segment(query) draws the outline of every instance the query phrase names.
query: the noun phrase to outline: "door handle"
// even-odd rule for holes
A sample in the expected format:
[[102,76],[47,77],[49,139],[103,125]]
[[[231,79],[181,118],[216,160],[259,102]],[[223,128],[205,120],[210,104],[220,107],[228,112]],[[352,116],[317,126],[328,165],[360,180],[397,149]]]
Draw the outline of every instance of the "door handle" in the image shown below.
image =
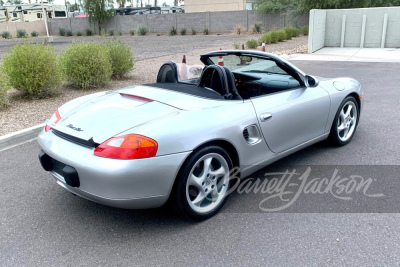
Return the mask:
[[260,118],[262,122],[268,121],[268,120],[272,119],[272,113],[264,113],[260,115]]

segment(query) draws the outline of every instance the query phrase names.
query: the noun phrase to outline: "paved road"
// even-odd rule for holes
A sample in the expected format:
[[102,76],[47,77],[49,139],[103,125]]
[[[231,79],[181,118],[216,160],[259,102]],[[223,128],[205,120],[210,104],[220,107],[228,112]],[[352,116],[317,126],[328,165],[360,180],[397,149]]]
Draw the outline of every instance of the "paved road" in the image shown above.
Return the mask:
[[[200,223],[185,222],[165,209],[134,211],[115,209],[93,203],[71,195],[57,185],[52,178],[41,169],[37,159],[38,147],[34,141],[0,153],[0,266],[95,265],[118,265],[125,266],[152,265],[169,265],[208,266],[220,264],[233,265],[305,266],[394,266],[400,263],[400,216],[396,211],[398,200],[397,193],[399,186],[393,181],[398,178],[400,142],[397,135],[400,131],[399,114],[399,105],[400,64],[391,63],[311,62],[293,62],[308,73],[327,77],[348,76],[357,78],[363,84],[366,104],[357,133],[350,145],[340,148],[332,148],[323,143],[315,145],[278,162],[254,175],[258,176],[285,165],[310,165],[314,168],[323,168],[327,177],[334,168],[354,168],[375,179],[372,193],[383,193],[391,198],[371,202],[357,201],[341,201],[329,195],[299,198],[294,208],[282,213],[262,213],[250,195],[233,194],[224,211],[211,219]],[[330,200],[334,204],[339,204],[341,212],[329,209]]]

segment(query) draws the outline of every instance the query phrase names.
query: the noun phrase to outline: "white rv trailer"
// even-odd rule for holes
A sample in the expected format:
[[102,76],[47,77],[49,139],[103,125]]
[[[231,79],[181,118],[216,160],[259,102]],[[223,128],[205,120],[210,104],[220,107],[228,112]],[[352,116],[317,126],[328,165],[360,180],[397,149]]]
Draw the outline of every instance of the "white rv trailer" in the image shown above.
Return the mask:
[[[42,20],[42,4],[18,4],[14,5],[4,6],[0,7],[0,21],[19,22],[26,22],[37,21]],[[64,5],[54,5],[45,3],[47,4],[43,4],[46,13],[48,18],[67,18],[67,7]]]

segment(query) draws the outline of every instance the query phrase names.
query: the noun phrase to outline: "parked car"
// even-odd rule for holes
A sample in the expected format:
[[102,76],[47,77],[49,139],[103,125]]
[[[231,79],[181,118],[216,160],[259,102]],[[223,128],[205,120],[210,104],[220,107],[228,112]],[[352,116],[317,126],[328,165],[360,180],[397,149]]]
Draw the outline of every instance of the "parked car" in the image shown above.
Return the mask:
[[307,75],[292,64],[275,55],[261,52],[235,50],[211,52],[200,57],[206,67],[167,62],[160,69],[156,83],[129,87],[118,90],[96,93],[73,100],[60,107],[46,123],[46,127],[39,135],[38,140],[41,150],[39,158],[43,168],[54,176],[58,184],[75,195],[110,206],[135,209],[160,207],[168,201],[183,215],[198,220],[206,219],[217,213],[227,200],[233,169],[240,170],[239,177],[245,177],[271,163],[301,149],[328,138],[334,144],[340,146],[348,144],[355,134],[363,104],[361,87],[358,81],[351,78],[324,79]]

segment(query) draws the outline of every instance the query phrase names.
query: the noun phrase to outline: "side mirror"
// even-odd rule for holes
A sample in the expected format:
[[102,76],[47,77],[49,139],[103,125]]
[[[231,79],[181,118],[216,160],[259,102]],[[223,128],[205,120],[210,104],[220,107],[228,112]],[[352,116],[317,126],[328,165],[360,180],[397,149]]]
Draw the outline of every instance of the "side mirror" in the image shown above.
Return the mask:
[[306,75],[305,78],[305,85],[308,87],[312,87],[310,88],[317,87],[319,83],[319,80],[315,77],[308,75]]

